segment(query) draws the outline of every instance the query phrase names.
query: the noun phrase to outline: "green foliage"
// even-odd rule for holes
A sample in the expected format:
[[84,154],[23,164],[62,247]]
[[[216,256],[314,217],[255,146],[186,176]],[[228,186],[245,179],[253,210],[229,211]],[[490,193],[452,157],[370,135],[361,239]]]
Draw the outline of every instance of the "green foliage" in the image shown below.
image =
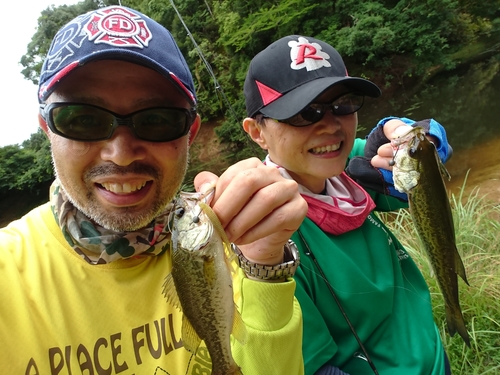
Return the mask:
[[[267,3],[254,8],[252,12],[244,14],[235,12],[234,9],[239,7],[233,5],[231,10],[232,1],[222,1],[218,9],[217,18],[221,35],[219,42],[224,45],[232,48],[232,52],[236,53],[242,50],[252,48],[259,39],[261,35],[267,36],[271,36],[275,39],[286,35],[295,33],[296,25],[300,23],[303,18],[306,14],[310,15],[316,8],[317,4],[306,6],[306,2],[302,0],[288,0],[277,4],[274,2],[265,2]],[[278,30],[278,34],[269,32]],[[224,16],[228,13],[228,17]]]
[[33,36],[31,41],[28,45],[26,54],[22,56],[20,62],[23,67],[22,74],[29,80],[38,85],[38,79],[44,58],[50,46],[53,37],[60,28],[78,15],[97,8],[102,2],[95,0],[86,0],[70,6],[64,5],[58,7],[50,6],[43,10],[38,20],[37,30]]
[[[408,78],[422,76],[437,65],[448,69],[454,66],[451,54],[461,46],[481,35],[493,32],[498,26],[493,22],[498,15],[500,0],[486,0],[488,7],[482,2],[470,0],[432,0],[421,2],[406,0],[373,0],[361,2],[354,0],[338,0],[331,2],[319,2],[315,0],[286,0],[278,2],[266,0],[162,0],[128,0],[121,3],[139,10],[169,28],[190,65],[197,90],[198,108],[204,122],[225,118],[217,133],[230,150],[235,150],[234,159],[248,153],[248,141],[241,129],[241,122],[245,115],[242,87],[251,58],[275,40],[289,34],[309,35],[325,40],[337,48],[346,61],[352,75],[359,75],[373,80],[383,87],[401,84]],[[25,77],[36,83],[44,56],[57,29],[76,15],[104,5],[117,4],[117,0],[85,0],[75,5],[46,8],[40,16],[38,28],[21,60]]]
[[451,338],[446,330],[446,321],[443,298],[436,280],[431,270],[427,256],[418,239],[418,235],[407,210],[400,211],[394,216],[387,214],[388,226],[403,244],[421,270],[429,286],[435,320],[450,360],[453,374],[497,374],[500,370],[500,353],[498,349],[500,342],[500,275],[498,271],[500,264],[500,251],[497,245],[500,239],[500,205],[490,203],[474,189],[467,197],[464,193],[464,185],[459,195],[451,195],[451,201],[458,248],[464,263],[470,287],[459,281],[461,307],[471,339],[471,349],[467,348],[459,335]]
[[33,191],[37,189],[39,185],[44,183],[53,179],[53,170],[51,161],[50,146],[48,139],[40,129],[37,133],[33,133],[30,139],[23,142],[22,146],[17,145],[10,145],[0,148],[0,197],[6,196],[10,191],[15,190]]
[[[262,156],[262,151],[251,142],[241,128],[241,123],[246,114],[242,89],[249,63],[252,57],[278,38],[291,34],[298,34],[320,38],[337,48],[346,61],[350,74],[368,78],[385,88],[403,84],[410,78],[416,80],[427,77],[428,71],[452,68],[456,59],[454,52],[471,41],[500,29],[499,12],[500,0],[430,0],[422,2],[407,0],[372,0],[360,2],[355,0],[342,0],[319,2],[315,0],[284,0],[279,2],[268,0],[125,0],[122,4],[141,11],[167,27],[174,36],[190,67],[197,89],[198,109],[203,121],[218,121],[222,124],[215,130],[224,148],[222,155],[229,163],[250,155]],[[40,14],[37,29],[21,61],[25,77],[37,84],[41,65],[53,36],[60,27],[78,14],[107,5],[118,4],[119,0],[85,0],[70,6],[49,7]],[[21,184],[9,182],[15,186],[24,186],[25,182]]]

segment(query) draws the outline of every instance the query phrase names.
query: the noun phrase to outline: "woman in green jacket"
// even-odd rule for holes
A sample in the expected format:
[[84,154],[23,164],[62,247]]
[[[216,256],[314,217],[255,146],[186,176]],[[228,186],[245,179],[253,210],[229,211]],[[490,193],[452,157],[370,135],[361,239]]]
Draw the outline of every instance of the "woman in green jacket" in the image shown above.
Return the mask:
[[[309,205],[307,217],[292,237],[300,251],[301,263],[295,277],[297,284],[296,295],[301,305],[304,319],[303,351],[306,374],[323,374],[441,375],[449,374],[449,366],[438,329],[434,323],[428,287],[420,271],[404,248],[374,212],[407,207],[407,197],[393,189],[390,162],[393,155],[389,140],[416,122],[405,118],[389,117],[381,120],[365,140],[356,139],[357,115],[365,96],[380,97],[380,89],[368,80],[348,76],[343,60],[332,46],[316,38],[293,35],[278,40],[254,57],[250,65],[244,87],[248,117],[243,122],[244,129],[259,146],[268,152],[265,163],[279,169],[282,175],[299,183],[299,190]],[[433,119],[418,122],[432,138],[443,162],[452,154],[443,127]],[[348,168],[350,176],[344,170],[351,159],[355,161]]]

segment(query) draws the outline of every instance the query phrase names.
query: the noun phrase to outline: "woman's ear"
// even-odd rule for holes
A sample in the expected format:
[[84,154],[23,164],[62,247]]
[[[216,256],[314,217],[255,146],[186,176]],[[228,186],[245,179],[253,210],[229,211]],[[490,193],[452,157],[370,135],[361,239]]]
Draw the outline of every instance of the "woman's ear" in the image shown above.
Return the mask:
[[247,117],[243,121],[243,127],[244,131],[248,134],[253,141],[259,145],[262,149],[267,150],[268,148],[262,130],[263,128],[256,119]]

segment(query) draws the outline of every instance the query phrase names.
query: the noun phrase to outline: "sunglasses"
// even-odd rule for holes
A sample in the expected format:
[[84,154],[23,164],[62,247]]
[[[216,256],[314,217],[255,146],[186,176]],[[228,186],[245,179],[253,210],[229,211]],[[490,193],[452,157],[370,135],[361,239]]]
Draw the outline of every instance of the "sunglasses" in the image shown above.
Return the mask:
[[156,107],[143,109],[123,116],[94,105],[75,103],[50,103],[50,105],[40,104],[40,113],[52,132],[65,138],[80,141],[98,141],[111,138],[116,128],[121,125],[128,126],[134,133],[137,138],[148,141],[157,142],[168,142],[181,138],[187,134],[196,117],[196,108],[187,109],[164,107]]
[[330,103],[312,103],[310,104],[300,112],[292,117],[282,120],[275,120],[292,126],[301,127],[311,125],[321,120],[324,116],[327,110],[331,110],[334,114],[339,116],[348,115],[356,112],[361,108],[364,103],[364,95],[359,93],[347,93],[337,98]]

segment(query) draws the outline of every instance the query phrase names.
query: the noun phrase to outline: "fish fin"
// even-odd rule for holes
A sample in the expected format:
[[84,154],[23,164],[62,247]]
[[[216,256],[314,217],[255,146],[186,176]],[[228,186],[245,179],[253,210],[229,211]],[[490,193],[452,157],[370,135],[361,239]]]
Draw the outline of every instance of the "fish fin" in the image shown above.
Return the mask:
[[446,177],[447,181],[449,181],[451,180],[451,176],[447,170],[444,164],[440,161],[440,167],[441,173],[445,179]]
[[197,350],[201,342],[201,338],[200,338],[191,324],[188,318],[183,314],[182,321],[182,338],[183,344],[186,349],[192,353],[196,353]]
[[247,339],[247,332],[245,323],[244,323],[240,313],[235,303],[234,308],[233,319],[232,334],[235,339],[243,345],[246,343]]
[[454,269],[455,273],[459,275],[467,285],[471,286],[470,285],[467,279],[466,274],[465,267],[456,247],[455,246],[454,257]]
[[233,251],[232,250],[230,244],[226,245],[225,243],[224,246],[224,250],[226,255],[225,260],[225,262],[228,268],[233,275],[237,273],[237,270],[239,267],[236,261],[237,260],[237,256],[235,252]]
[[439,157],[439,156],[435,147],[434,148],[434,154],[436,158],[438,166],[439,166],[440,172],[443,178],[449,181],[451,180],[451,176],[443,163]]
[[460,308],[454,313],[451,308],[447,305],[445,305],[446,320],[447,324],[448,332],[452,338],[457,331],[464,341],[466,345],[470,348],[470,338],[467,329],[465,325],[464,319]]
[[162,293],[168,302],[172,304],[175,307],[182,311],[182,308],[180,302],[174,282],[172,274],[170,272],[165,278],[165,280],[163,284],[163,288]]

